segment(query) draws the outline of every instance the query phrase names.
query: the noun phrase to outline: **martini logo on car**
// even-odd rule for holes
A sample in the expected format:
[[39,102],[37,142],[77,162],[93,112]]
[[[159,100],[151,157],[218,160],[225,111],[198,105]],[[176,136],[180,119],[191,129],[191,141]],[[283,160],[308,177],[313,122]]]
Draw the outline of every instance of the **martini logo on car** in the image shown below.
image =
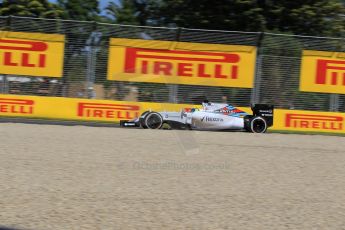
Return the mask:
[[112,38],[110,42],[110,47],[108,71],[108,80],[140,82],[147,82],[173,84],[182,84],[199,85],[216,86],[237,87],[252,88],[253,84],[256,48],[251,46],[220,45],[196,43],[157,41],[152,41],[136,39],[126,39]]
[[79,104],[78,102],[78,109],[77,113],[79,117],[105,118],[112,119],[133,119],[140,116],[139,115],[140,107],[136,105],[121,104],[89,103],[80,102]]
[[205,116],[201,119],[201,122],[222,122],[225,121],[221,118],[216,118]]
[[243,117],[248,114],[247,113],[232,106],[228,106],[217,110],[215,110],[216,113],[220,113],[226,115],[236,117]]
[[34,106],[34,101],[32,100],[21,99],[7,98],[0,98],[0,115],[3,114],[33,114]]
[[33,76],[56,77],[62,77],[64,44],[64,36],[56,34],[26,33],[14,32],[0,31],[0,73],[5,74],[9,74]]
[[296,114],[288,113],[286,114],[285,123],[285,127],[290,128],[302,128],[309,129],[330,130],[342,130],[344,129],[343,125],[344,119],[344,117],[340,116],[323,115],[305,114]]
[[301,74],[300,83],[300,87],[301,91],[332,93],[345,94],[345,53],[335,52],[311,51],[305,50],[303,52]]

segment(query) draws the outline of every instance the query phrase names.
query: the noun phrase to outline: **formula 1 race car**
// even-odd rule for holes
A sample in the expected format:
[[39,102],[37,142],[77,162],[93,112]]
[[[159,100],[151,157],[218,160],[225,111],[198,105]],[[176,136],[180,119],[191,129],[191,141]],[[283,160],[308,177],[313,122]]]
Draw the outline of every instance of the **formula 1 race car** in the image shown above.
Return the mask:
[[210,103],[206,101],[202,103],[202,109],[194,108],[190,108],[184,109],[180,112],[162,112],[146,111],[139,117],[133,120],[124,120],[120,121],[120,126],[125,127],[141,127],[145,129],[160,129],[164,124],[168,124],[171,129],[186,129],[209,130],[242,130],[255,133],[265,133],[268,127],[273,126],[273,116],[274,108],[272,105],[260,104],[256,104],[251,107],[253,114],[250,115],[243,111],[238,109],[231,105],[227,104]]

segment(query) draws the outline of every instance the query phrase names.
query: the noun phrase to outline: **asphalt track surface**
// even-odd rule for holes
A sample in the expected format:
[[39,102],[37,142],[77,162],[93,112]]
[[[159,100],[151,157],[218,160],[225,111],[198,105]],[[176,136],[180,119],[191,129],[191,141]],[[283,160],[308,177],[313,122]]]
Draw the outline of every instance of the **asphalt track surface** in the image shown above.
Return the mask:
[[110,127],[94,127],[38,124],[0,123],[0,226],[7,229],[185,229],[263,229],[267,230],[294,229],[345,229],[345,137],[313,135],[276,134],[256,134],[233,132],[213,132],[125,129]]

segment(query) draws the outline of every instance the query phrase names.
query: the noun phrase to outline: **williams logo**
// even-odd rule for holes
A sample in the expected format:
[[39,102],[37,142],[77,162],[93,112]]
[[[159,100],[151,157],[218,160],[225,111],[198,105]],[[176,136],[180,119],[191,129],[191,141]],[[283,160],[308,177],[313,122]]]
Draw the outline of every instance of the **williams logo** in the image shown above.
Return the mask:
[[0,98],[0,114],[33,114],[34,101],[32,100],[21,99],[5,98]]
[[225,121],[221,118],[216,118],[205,116],[201,119],[201,122],[222,122]]

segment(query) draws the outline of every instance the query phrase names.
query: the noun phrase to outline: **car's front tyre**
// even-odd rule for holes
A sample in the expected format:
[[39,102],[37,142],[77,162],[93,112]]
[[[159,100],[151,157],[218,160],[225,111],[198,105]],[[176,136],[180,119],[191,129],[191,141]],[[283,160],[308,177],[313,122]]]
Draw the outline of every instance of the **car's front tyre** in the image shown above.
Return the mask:
[[148,128],[145,124],[145,120],[146,116],[150,113],[150,111],[147,111],[143,112],[139,118],[139,123],[142,128],[146,129]]
[[154,112],[149,112],[151,113],[147,113],[143,119],[143,126],[149,129],[160,129],[162,127],[163,123],[163,118],[160,113]]

